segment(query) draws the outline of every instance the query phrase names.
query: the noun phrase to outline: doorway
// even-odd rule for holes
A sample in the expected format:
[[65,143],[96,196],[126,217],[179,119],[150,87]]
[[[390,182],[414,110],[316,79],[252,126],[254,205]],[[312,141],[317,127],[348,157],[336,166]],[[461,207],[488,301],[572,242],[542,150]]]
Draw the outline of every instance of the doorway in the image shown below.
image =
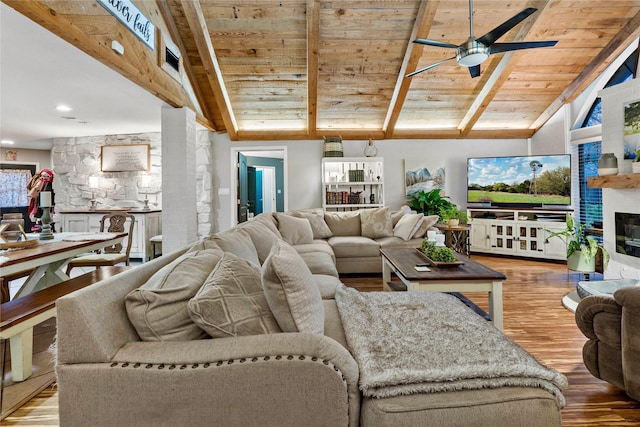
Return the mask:
[[232,161],[237,167],[232,172],[232,200],[236,200],[236,204],[231,206],[233,224],[244,222],[261,213],[270,212],[285,212],[288,204],[286,186],[286,147],[272,147],[268,148],[232,148]]

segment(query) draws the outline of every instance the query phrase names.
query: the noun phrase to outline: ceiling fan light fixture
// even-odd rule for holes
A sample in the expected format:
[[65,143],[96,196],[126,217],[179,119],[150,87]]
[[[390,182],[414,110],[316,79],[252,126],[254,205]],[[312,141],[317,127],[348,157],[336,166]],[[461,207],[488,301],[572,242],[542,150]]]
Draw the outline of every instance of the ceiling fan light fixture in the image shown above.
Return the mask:
[[481,64],[490,56],[490,48],[474,40],[469,40],[468,42],[460,46],[456,50],[456,59],[459,64],[468,67],[473,67]]

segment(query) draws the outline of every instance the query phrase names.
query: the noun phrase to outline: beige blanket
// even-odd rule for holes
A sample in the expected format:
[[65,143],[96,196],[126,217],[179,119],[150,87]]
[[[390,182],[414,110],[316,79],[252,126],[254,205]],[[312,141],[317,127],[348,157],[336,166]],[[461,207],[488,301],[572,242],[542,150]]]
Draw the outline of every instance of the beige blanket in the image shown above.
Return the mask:
[[385,397],[425,392],[439,392],[466,389],[495,388],[507,386],[526,386],[543,388],[556,396],[559,406],[563,407],[565,403],[561,390],[568,386],[565,376],[554,370],[543,366],[518,345],[451,295],[439,293],[411,292],[361,292],[342,286],[336,292],[336,301],[349,345],[360,368],[360,389],[365,396]]

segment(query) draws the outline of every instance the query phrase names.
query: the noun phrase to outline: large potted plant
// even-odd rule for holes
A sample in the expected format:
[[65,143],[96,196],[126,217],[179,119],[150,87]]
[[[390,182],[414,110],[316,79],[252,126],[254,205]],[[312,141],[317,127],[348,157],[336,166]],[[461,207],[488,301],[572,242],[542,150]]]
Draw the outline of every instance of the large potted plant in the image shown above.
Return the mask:
[[566,214],[566,226],[564,230],[550,233],[550,237],[558,237],[564,240],[567,247],[567,265],[570,270],[590,273],[595,271],[595,262],[598,251],[602,251],[603,259],[603,268],[606,269],[611,256],[606,249],[600,245],[594,237],[586,234],[587,225],[578,223],[570,214]]
[[423,190],[416,192],[407,203],[412,209],[419,213],[422,213],[427,216],[432,215],[440,215],[441,210],[455,205],[450,201],[448,196],[444,196],[440,195],[441,189],[433,189],[426,192]]

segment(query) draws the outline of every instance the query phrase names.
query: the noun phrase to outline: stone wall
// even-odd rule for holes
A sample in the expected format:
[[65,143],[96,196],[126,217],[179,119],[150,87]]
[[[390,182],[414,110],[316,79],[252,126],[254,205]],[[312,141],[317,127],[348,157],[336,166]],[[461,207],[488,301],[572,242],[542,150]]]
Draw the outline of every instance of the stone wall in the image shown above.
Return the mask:
[[[148,195],[150,209],[162,209],[162,176],[161,137],[160,133],[143,133],[139,134],[57,138],[53,138],[52,157],[52,166],[55,174],[54,187],[57,212],[68,210],[79,210],[90,209],[92,196],[96,199],[98,209],[119,208],[141,209],[144,205],[145,195]],[[150,184],[148,188],[142,187],[142,177],[146,172],[100,172],[100,146],[105,145],[128,145],[131,144],[150,144]],[[210,234],[212,221],[211,196],[212,189],[211,180],[211,149],[210,132],[201,129],[197,134],[197,175],[198,197],[197,205],[198,221],[198,233],[199,237]],[[99,189],[92,189],[89,185],[89,179],[92,175],[99,177]]]

